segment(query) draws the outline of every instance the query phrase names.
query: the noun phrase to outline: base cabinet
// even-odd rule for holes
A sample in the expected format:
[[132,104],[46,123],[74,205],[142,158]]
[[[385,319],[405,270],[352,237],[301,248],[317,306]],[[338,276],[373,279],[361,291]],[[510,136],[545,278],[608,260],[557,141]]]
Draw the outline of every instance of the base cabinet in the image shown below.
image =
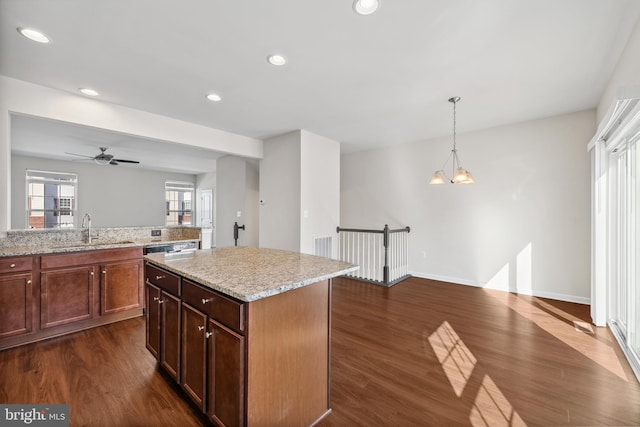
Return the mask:
[[181,385],[184,390],[200,409],[204,412],[205,406],[207,355],[207,319],[206,315],[187,304],[182,303],[182,321],[181,340],[182,348]]
[[126,310],[138,308],[142,307],[142,288],[137,284],[142,283],[143,277],[142,264],[139,259],[130,261],[118,262],[100,265],[101,309],[101,314],[111,314]]
[[180,360],[180,350],[181,346],[180,339],[180,328],[181,324],[180,311],[180,299],[163,290],[161,293],[161,351],[159,360],[161,365],[177,383],[179,382]]
[[9,257],[0,259],[0,339],[30,334],[33,330],[34,301],[33,294],[33,278],[32,274],[33,256],[21,256],[19,257]]
[[4,307],[0,312],[0,339],[2,338],[25,334],[32,332],[33,304],[32,277],[31,273],[0,274],[0,303]]
[[171,273],[160,271],[148,265],[145,268],[145,301],[147,309],[146,322],[146,347],[170,376],[179,384],[180,378],[180,358],[181,340],[180,336],[181,314],[179,291],[179,278]]
[[94,305],[94,279],[97,269],[93,266],[61,268],[42,272],[40,276],[40,328],[44,329],[92,318],[95,314]]
[[220,426],[229,427],[240,427],[244,418],[245,372],[245,337],[239,334],[212,319],[208,319],[208,328],[209,333],[207,341],[208,349],[208,355],[207,382],[208,390],[206,410],[207,415],[211,421]]
[[0,350],[105,324],[141,315],[143,307],[143,274],[142,247],[103,249],[74,252],[0,258]]

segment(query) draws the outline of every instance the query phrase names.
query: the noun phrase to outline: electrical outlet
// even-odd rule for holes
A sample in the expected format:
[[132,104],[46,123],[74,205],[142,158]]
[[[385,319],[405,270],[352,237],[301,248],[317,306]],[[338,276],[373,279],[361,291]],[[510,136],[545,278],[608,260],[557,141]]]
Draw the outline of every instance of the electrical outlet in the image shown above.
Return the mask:
[[151,232],[151,236],[161,236],[161,230],[159,229],[152,229]]

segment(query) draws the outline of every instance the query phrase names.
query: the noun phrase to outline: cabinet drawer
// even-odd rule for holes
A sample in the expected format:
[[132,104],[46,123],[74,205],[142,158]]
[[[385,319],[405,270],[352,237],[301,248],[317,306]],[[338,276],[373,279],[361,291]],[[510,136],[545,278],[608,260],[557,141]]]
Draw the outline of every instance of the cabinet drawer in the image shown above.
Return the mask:
[[182,300],[197,309],[205,313],[210,317],[238,332],[243,332],[245,328],[244,304],[229,298],[215,291],[206,289],[198,285],[187,280],[183,280],[182,293]]
[[32,269],[33,260],[33,256],[19,256],[21,257],[16,257],[0,258],[0,273],[7,273],[23,271],[28,271]]
[[161,269],[150,264],[146,264],[145,269],[145,277],[147,281],[176,296],[180,296],[180,277],[163,269]]

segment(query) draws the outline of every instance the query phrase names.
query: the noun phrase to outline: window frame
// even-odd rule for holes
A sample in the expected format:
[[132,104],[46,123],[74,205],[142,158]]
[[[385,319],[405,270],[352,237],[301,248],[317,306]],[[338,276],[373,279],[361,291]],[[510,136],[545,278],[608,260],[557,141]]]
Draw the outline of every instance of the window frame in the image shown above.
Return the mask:
[[[26,227],[30,229],[46,229],[69,228],[77,228],[78,183],[78,177],[77,173],[67,172],[47,171],[30,169],[26,169],[25,174],[25,203]],[[45,207],[44,201],[47,196],[43,191],[43,199],[42,208],[33,208],[33,200],[36,195],[32,193],[32,188],[31,184],[52,184],[56,186],[57,197],[53,197],[55,205],[53,209]],[[42,215],[43,220],[42,227],[33,227],[31,219]],[[62,186],[72,187],[73,191],[72,195],[62,195],[60,191]],[[48,217],[56,218],[58,222],[52,223],[46,222]],[[71,221],[62,222],[63,217],[71,217]],[[39,212],[41,215],[33,215],[34,212]]]
[[[193,182],[175,181],[165,181],[165,226],[194,225],[195,215],[195,185]],[[170,199],[168,194],[170,191],[190,194],[190,201],[183,200],[181,208],[172,209],[171,203],[175,201]],[[184,206],[185,202],[189,204],[188,208]],[[185,217],[189,218],[188,222],[185,222]],[[177,214],[174,221],[173,218],[175,217],[171,214]],[[180,201],[180,196],[177,200]]]

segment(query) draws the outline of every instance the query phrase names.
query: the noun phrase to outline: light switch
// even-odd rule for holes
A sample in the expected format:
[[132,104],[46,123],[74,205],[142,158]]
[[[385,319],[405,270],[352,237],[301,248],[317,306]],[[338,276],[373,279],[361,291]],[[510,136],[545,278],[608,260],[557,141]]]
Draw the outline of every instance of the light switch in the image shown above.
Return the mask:
[[242,215],[242,212],[241,211],[237,211],[237,216],[239,219]]

